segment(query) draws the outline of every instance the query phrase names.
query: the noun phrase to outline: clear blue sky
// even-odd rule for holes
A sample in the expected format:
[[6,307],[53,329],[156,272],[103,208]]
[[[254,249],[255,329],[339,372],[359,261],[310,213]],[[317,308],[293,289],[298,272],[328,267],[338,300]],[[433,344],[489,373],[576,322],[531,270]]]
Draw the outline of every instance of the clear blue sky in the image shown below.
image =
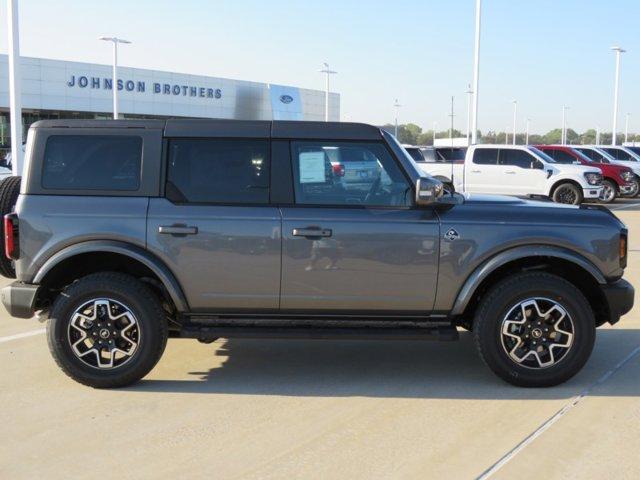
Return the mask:
[[[110,63],[110,48],[95,38],[103,34],[117,35],[135,42],[121,49],[121,64],[129,66],[285,84],[309,88],[324,89],[324,79],[317,71],[324,60],[340,73],[332,78],[332,89],[342,95],[342,119],[380,124],[394,121],[394,97],[402,103],[400,122],[414,122],[428,130],[436,120],[442,130],[447,125],[450,96],[456,96],[456,128],[466,128],[466,97],[464,93],[472,79],[474,0],[337,1],[191,0],[108,0],[21,0],[20,5],[22,55],[102,63]],[[605,130],[611,129],[614,61],[610,47],[617,43],[629,50],[623,57],[619,126],[624,126],[624,113],[631,112],[631,131],[640,130],[640,3],[636,0],[483,0],[479,127],[482,131],[511,129],[513,98],[518,100],[519,127],[523,129],[525,116],[532,119],[532,131],[543,132],[561,125],[561,105],[569,104],[568,126],[581,131],[599,124]],[[0,1],[0,51],[7,52],[5,0]]]

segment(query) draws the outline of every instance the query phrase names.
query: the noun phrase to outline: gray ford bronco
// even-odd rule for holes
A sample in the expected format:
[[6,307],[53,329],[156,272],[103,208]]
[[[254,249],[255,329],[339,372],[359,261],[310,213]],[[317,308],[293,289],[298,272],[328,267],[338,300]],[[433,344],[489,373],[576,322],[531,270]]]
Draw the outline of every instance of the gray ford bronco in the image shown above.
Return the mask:
[[577,207],[506,197],[444,195],[441,182],[425,176],[397,141],[381,129],[364,124],[267,121],[183,120],[39,121],[29,131],[23,177],[6,178],[0,186],[6,256],[0,263],[0,272],[17,280],[2,290],[2,301],[12,316],[46,320],[49,347],[61,370],[80,383],[100,388],[126,386],[144,377],[160,358],[169,337],[193,338],[204,342],[233,337],[412,339],[457,340],[459,328],[471,331],[481,358],[500,378],[519,386],[550,386],[564,382],[579,371],[591,354],[598,325],[617,322],[633,305],[634,288],[622,278],[627,259],[627,229],[610,211],[598,206]]

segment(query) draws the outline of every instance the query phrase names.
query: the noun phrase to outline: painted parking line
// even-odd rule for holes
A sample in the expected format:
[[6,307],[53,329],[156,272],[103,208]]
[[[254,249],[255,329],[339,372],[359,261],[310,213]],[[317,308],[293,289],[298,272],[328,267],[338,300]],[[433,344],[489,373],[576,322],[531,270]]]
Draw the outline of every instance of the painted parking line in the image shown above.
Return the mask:
[[612,207],[611,210],[620,210],[635,207],[640,207],[640,202],[637,202],[633,203]]
[[37,335],[45,333],[46,329],[44,328],[39,329],[22,333],[8,336],[0,337],[0,343],[4,343],[12,341]]
[[551,417],[533,432],[529,435],[478,477],[477,480],[485,480],[490,478],[499,470],[510,461],[519,453],[581,402],[584,398],[588,396],[592,389],[604,383],[620,369],[640,353],[640,344],[628,355],[609,370],[596,381],[583,390],[580,394],[573,398]]

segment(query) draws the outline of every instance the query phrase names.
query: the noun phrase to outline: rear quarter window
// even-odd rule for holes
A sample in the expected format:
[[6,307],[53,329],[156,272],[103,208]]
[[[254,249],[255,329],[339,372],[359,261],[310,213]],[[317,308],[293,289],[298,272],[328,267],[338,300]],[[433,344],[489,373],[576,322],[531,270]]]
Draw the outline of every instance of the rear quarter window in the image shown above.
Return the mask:
[[72,190],[96,190],[137,191],[140,185],[142,158],[142,138],[138,136],[120,135],[52,135],[47,139],[45,148],[42,175],[42,188],[47,189]]

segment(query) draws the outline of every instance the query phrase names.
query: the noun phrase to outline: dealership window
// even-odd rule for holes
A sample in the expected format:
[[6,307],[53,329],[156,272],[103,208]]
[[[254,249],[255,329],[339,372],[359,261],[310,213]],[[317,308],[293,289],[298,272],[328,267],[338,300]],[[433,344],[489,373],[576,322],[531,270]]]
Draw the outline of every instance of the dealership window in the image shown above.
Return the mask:
[[166,195],[170,200],[181,203],[265,204],[269,202],[269,142],[265,140],[195,139],[172,139],[169,144],[169,150]]
[[479,148],[474,151],[473,157],[473,163],[477,164],[488,165],[497,165],[498,161],[498,154],[499,150],[492,148]]
[[301,142],[292,142],[295,200],[297,204],[322,205],[377,206],[411,206],[411,187],[393,158],[382,143],[338,142]]
[[42,179],[42,186],[46,189],[101,190],[134,191],[138,189],[140,184],[142,149],[142,138],[137,136],[101,135],[52,135],[46,141]]

